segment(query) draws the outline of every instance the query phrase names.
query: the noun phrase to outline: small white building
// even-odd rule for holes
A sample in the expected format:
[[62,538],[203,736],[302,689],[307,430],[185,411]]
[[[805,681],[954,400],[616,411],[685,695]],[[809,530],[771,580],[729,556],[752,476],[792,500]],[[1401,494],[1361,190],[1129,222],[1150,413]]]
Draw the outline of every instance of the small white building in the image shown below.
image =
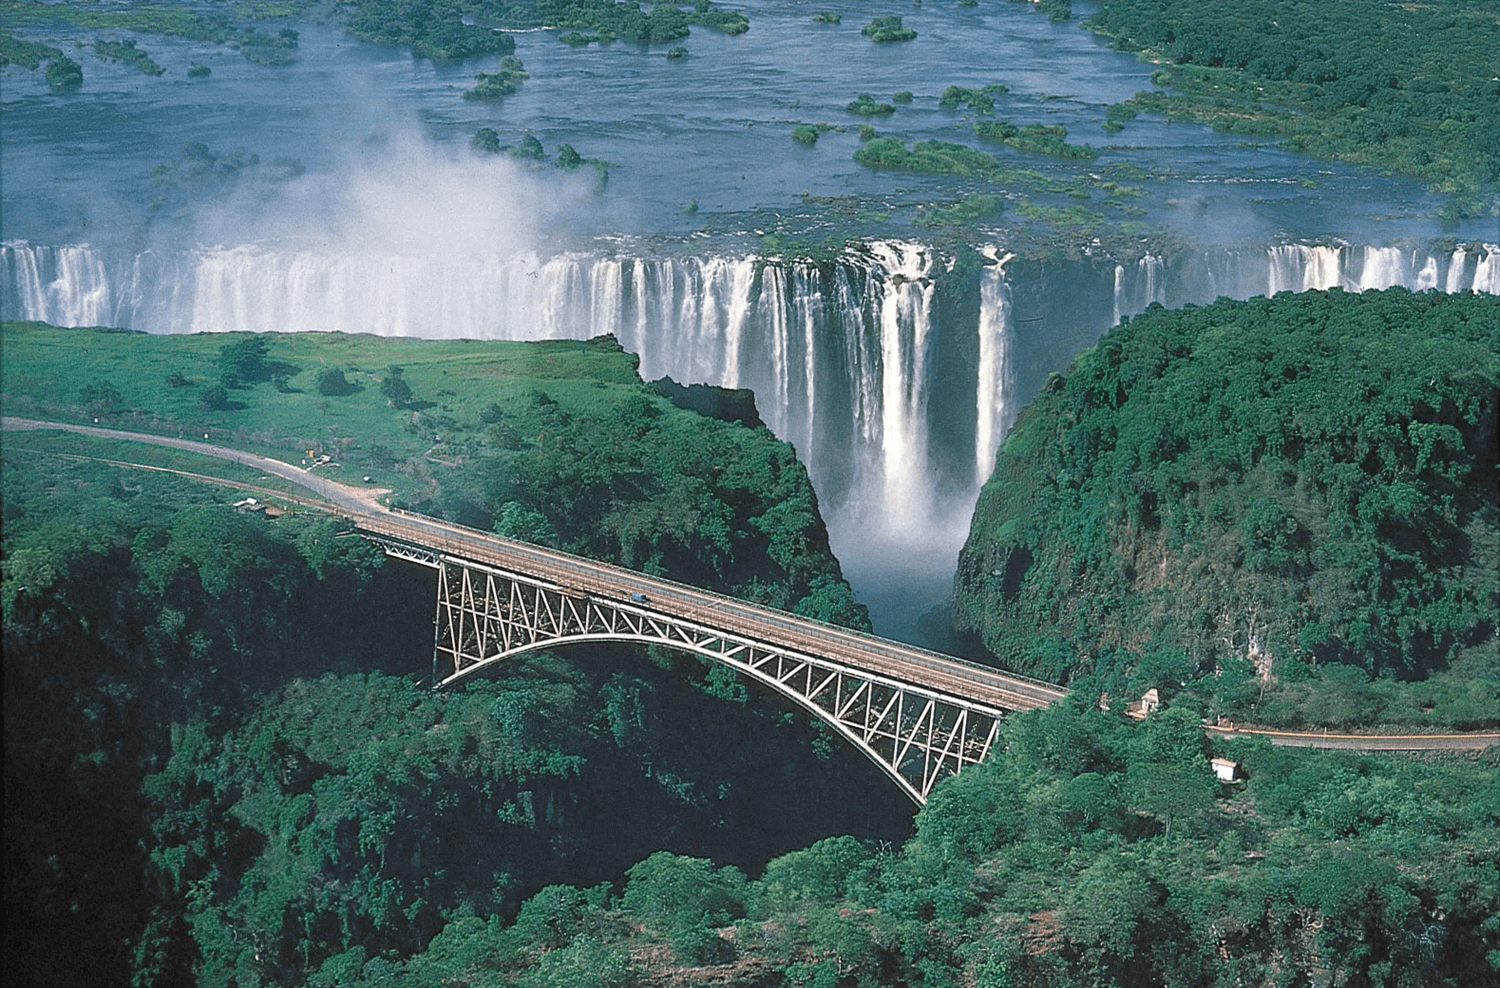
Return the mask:
[[1237,781],[1243,774],[1239,763],[1225,758],[1213,757],[1211,761],[1212,768],[1218,781],[1229,782]]
[[1136,702],[1129,705],[1126,710],[1127,716],[1139,720],[1144,719],[1161,707],[1161,703],[1158,689],[1152,687]]

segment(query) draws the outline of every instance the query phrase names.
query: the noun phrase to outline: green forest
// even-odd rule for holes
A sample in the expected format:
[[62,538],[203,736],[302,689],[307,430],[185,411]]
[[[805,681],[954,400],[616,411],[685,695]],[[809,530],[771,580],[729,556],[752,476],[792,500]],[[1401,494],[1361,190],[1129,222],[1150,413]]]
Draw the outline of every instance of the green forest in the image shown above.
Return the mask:
[[1102,0],[1087,26],[1112,38],[1116,46],[1164,64],[1155,79],[1169,91],[1141,93],[1124,107],[1205,123],[1252,137],[1276,137],[1294,149],[1418,176],[1457,197],[1462,209],[1475,214],[1500,212],[1500,14],[1492,0],[1445,0],[1416,4],[1379,0],[1234,0],[1209,4],[1188,0]]
[[1355,295],[1334,291],[1167,310],[1156,307],[1116,328],[1050,382],[1009,434],[978,504],[957,577],[956,621],[1004,665],[1049,679],[1071,678],[1117,697],[1154,687],[1195,693],[1210,709],[1234,720],[1337,727],[1381,722],[1464,728],[1500,723],[1500,499],[1497,495],[1497,388],[1500,384],[1500,300],[1486,295],[1447,296],[1394,289]]
[[[900,839],[911,812],[899,794],[875,806],[863,798],[879,772],[834,750],[832,736],[694,659],[621,647],[536,655],[471,688],[435,695],[417,684],[430,670],[434,586],[426,571],[390,562],[320,514],[295,507],[278,518],[233,509],[245,489],[206,485],[163,469],[266,485],[256,472],[185,454],[45,432],[6,434],[3,451],[8,967],[22,983],[298,984],[357,947],[377,966],[418,952],[445,923],[460,916],[513,917],[521,901],[549,882],[609,881],[662,845],[758,868],[767,858],[835,831]],[[392,479],[401,503],[838,621],[868,626],[837,569],[803,466],[765,430],[682,410],[636,376],[634,359],[609,340],[560,344],[434,344],[346,337],[159,337],[6,323],[3,403],[7,412],[198,436],[293,459],[332,454],[334,476],[358,482],[363,470]],[[806,788],[798,815],[777,808],[785,787]],[[726,401],[727,419],[747,416],[743,399]]]
[[[1071,699],[1009,720],[989,761],[938,787],[920,812],[835,737],[725,673],[654,649],[581,648],[535,655],[443,694],[419,686],[431,653],[432,576],[386,558],[321,513],[277,497],[257,471],[184,453],[45,431],[7,432],[3,448],[7,975],[25,983],[174,985],[859,986],[1229,985],[1475,985],[1500,971],[1500,763],[1495,752],[1380,756],[1275,748],[1262,741],[1209,741],[1199,725],[1216,687],[1192,682],[1143,724],[1100,707],[1097,692],[1178,671],[1187,639],[1076,655]],[[331,477],[382,484],[407,506],[853,625],[867,624],[841,578],[801,464],[761,426],[747,394],[644,384],[612,339],[528,344],[406,341],[318,334],[162,336],[7,323],[2,399],[7,413],[193,436],[291,459],[328,456]],[[996,493],[1029,469],[1028,518],[997,523],[1008,536],[1044,524],[1072,559],[1116,553],[1120,533],[1167,540],[1187,559],[1186,524],[1256,578],[1269,648],[1275,594],[1329,553],[1359,573],[1355,540],[1393,537],[1390,494],[1435,499],[1439,519],[1401,515],[1430,540],[1457,527],[1492,552],[1495,403],[1496,300],[1389,293],[1323,293],[1142,315],[1116,330],[1038,398],[1006,443],[974,531],[996,524]],[[1443,666],[1476,710],[1460,727],[1495,722],[1497,678],[1481,632],[1455,624],[1444,646],[1370,653],[1406,678]],[[1439,557],[1420,582],[1476,622],[1495,589],[1496,566]],[[1180,399],[1172,457],[1138,458],[1154,394]],[[1278,678],[1356,687],[1322,654],[1276,656]],[[1157,497],[1154,529],[1140,516],[1151,486],[1192,472],[1219,480],[1172,504]],[[1318,529],[1316,544],[1292,560],[1294,529],[1259,522],[1264,499]],[[1268,448],[1286,458],[1292,423],[1301,428],[1301,480],[1266,475]],[[1175,628],[1117,586],[1110,604],[1137,627]],[[1301,401],[1296,386],[1346,381],[1358,403]],[[247,491],[170,470],[249,485],[284,514],[233,508]],[[1336,494],[1351,506],[1338,533],[1312,513]],[[1083,566],[1063,603],[1077,609],[1100,592]],[[1327,637],[1303,648],[1341,648],[1350,631],[1327,613]],[[1398,603],[1407,628],[1433,601],[1408,593]],[[1215,781],[1209,755],[1238,761],[1239,781]],[[1092,490],[1085,465],[1125,485],[1109,495]]]

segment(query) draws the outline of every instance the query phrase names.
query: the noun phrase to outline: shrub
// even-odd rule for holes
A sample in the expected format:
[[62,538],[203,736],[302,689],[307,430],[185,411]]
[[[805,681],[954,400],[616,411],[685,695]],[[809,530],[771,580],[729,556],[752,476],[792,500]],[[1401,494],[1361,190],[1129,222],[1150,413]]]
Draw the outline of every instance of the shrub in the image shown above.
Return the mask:
[[319,393],[325,396],[341,396],[353,393],[357,388],[347,380],[342,370],[330,368],[319,371],[316,380],[317,389]]
[[485,127],[476,131],[471,141],[471,147],[478,152],[493,154],[498,153],[501,149],[498,133],[491,128]]
[[816,128],[809,125],[799,124],[792,130],[792,138],[796,141],[805,145],[811,146],[815,144],[819,136],[819,132]]
[[875,42],[909,41],[918,36],[916,32],[903,26],[901,17],[892,15],[875,17],[861,32]]
[[201,62],[193,62],[187,71],[188,78],[203,78],[208,77],[211,73],[210,67]]
[[846,111],[853,114],[865,116],[888,115],[895,113],[895,108],[892,104],[876,102],[870,94],[861,94],[857,99],[846,105]]
[[86,386],[81,393],[81,402],[92,414],[111,414],[125,404],[123,396],[111,382],[101,380]]

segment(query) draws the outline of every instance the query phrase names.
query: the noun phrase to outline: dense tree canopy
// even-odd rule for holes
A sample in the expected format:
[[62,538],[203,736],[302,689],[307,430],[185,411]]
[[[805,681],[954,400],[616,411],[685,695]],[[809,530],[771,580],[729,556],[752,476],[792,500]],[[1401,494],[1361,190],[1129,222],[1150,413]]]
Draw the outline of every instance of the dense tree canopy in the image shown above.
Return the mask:
[[1300,679],[1313,667],[1340,664],[1370,675],[1420,678],[1451,667],[1493,679],[1500,671],[1500,498],[1496,497],[1497,385],[1500,381],[1500,300],[1486,296],[1449,296],[1395,290],[1357,295],[1327,292],[1147,312],[1114,330],[1045,388],[1010,433],[979,503],[958,576],[957,620],[1005,664],[1050,678],[1128,667],[1145,686],[1173,686],[1196,675]]
[[1491,0],[1445,0],[1417,5],[1388,0],[1235,0],[1206,4],[1190,0],[1102,0],[1089,25],[1116,38],[1117,44],[1183,67],[1161,76],[1186,97],[1180,100],[1145,94],[1136,101],[1141,108],[1206,121],[1237,132],[1284,137],[1294,148],[1413,173],[1463,197],[1470,209],[1494,210],[1500,179],[1500,23]]
[[[516,914],[523,899],[552,882],[613,879],[663,845],[687,854],[735,855],[750,866],[835,828],[900,834],[911,812],[898,797],[874,807],[858,798],[877,770],[833,757],[829,734],[694,659],[621,647],[538,655],[451,693],[433,694],[412,681],[430,669],[432,586],[424,570],[393,564],[321,515],[231,508],[244,492],[102,462],[142,455],[138,446],[52,434],[7,433],[3,450],[6,785],[6,983],[268,985],[349,984],[417,953],[445,926],[500,931],[515,916],[514,944],[555,930],[528,951],[553,977],[611,969],[616,954],[566,917],[602,907],[607,889]],[[408,437],[420,465],[437,436],[412,434],[424,411],[470,458],[439,484],[426,473],[411,504],[788,606],[824,620],[867,626],[832,558],[804,469],[766,430],[679,409],[645,385],[614,341],[539,345],[461,344],[464,350],[346,337],[159,337],[7,324],[6,409],[178,431],[243,418],[260,438],[306,451],[308,415],[362,415],[363,445],[338,454],[348,467],[377,470]],[[660,926],[695,957],[716,957],[707,925],[743,915],[727,901],[692,892],[695,870],[666,867],[631,873],[639,889],[687,889]],[[256,383],[268,366],[299,376],[303,365],[344,380],[342,397]],[[265,484],[252,470],[165,454],[153,464]],[[49,353],[85,334],[93,341],[80,366],[57,367]],[[780,812],[776,794],[790,787],[806,793],[797,815]],[[461,402],[479,410],[464,427],[440,415]],[[233,370],[237,388],[196,385]],[[349,341],[363,349],[369,371],[353,370]],[[205,409],[212,391],[230,408]],[[454,406],[416,400],[429,391]]]
[[1494,755],[1429,760],[1323,754],[1239,742],[1227,752],[1249,772],[1249,780],[1226,786],[1212,777],[1196,715],[1173,707],[1140,726],[1089,706],[1066,705],[1011,718],[990,761],[940,785],[917,819],[917,834],[901,850],[837,836],[772,859],[757,880],[698,858],[658,852],[630,869],[622,894],[564,886],[546,887],[526,902],[513,926],[474,916],[451,920],[423,953],[398,964],[343,968],[345,984],[594,985],[660,984],[842,986],[927,986],[1176,985],[1191,988],[1291,984],[1468,986],[1493,981],[1500,955],[1493,916],[1500,905],[1500,878],[1495,869],[1500,802]]

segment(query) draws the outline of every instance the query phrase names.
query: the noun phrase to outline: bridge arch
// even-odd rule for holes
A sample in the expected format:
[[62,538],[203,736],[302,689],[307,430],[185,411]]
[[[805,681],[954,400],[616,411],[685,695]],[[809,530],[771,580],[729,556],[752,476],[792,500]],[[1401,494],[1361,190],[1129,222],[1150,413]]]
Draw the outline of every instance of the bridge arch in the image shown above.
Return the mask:
[[571,592],[546,581],[390,539],[375,539],[388,554],[438,570],[432,688],[443,688],[524,653],[573,644],[614,642],[660,645],[718,662],[786,697],[820,719],[877,765],[907,797],[922,806],[935,783],[985,759],[997,735],[1003,711],[915,683],[905,682],[830,659],[768,643],[653,607],[649,601]]

